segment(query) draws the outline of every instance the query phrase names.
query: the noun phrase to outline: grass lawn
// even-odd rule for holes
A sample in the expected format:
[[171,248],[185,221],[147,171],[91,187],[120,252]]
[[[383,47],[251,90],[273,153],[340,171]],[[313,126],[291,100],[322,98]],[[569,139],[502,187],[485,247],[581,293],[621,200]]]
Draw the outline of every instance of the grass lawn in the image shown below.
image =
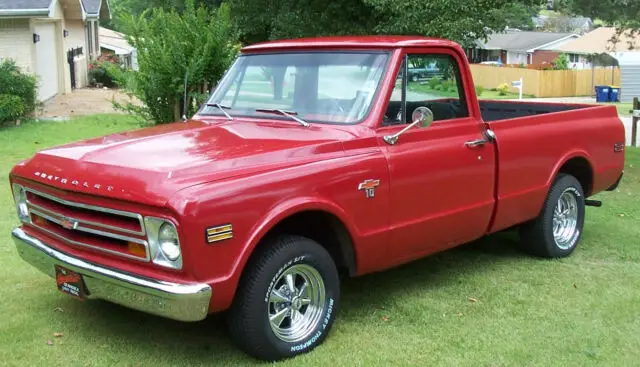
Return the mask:
[[[411,91],[439,97],[444,98],[451,97],[456,99],[459,95],[457,89],[451,90],[436,90],[432,89],[428,83],[424,83],[410,82],[408,85],[408,89]],[[509,92],[505,95],[500,95],[497,90],[484,89],[478,97],[480,99],[519,99],[519,94],[515,93]],[[523,98],[534,98],[534,96],[523,94]]]
[[634,109],[633,108],[633,103],[622,103],[620,102],[615,104],[618,111],[619,115],[626,116],[631,116],[630,110]]
[[[402,365],[425,366],[543,366],[636,365],[640,359],[640,243],[640,150],[628,149],[624,182],[617,191],[597,195],[605,203],[602,208],[588,208],[584,238],[572,257],[549,262],[520,253],[514,233],[504,233],[388,271],[344,281],[342,303],[335,327],[324,344],[312,353],[284,362],[283,366],[375,366]],[[2,296],[0,303],[0,359],[4,365],[45,366],[200,366],[248,365],[256,363],[230,345],[220,316],[211,317],[202,322],[189,324],[165,320],[101,301],[79,302],[58,292],[54,280],[38,272],[19,258],[10,239],[10,230],[18,223],[6,178],[12,165],[43,148],[70,141],[139,127],[130,117],[104,115],[76,119],[69,122],[27,123],[20,127],[0,129],[0,210],[0,227],[4,240],[0,242]]]

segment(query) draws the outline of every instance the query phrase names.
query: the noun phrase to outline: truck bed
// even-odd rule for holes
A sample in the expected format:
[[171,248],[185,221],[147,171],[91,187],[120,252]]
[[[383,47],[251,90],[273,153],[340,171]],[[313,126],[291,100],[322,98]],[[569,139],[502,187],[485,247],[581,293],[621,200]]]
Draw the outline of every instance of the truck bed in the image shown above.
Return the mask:
[[480,108],[483,120],[488,122],[491,121],[502,120],[550,113],[566,111],[591,107],[590,105],[576,104],[543,103],[539,102],[502,101],[489,100],[479,100]]

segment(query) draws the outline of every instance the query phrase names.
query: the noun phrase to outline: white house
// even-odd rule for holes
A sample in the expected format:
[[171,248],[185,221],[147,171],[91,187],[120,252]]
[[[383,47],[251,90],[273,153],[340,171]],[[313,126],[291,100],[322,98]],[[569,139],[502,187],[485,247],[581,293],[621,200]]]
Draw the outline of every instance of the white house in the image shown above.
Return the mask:
[[0,0],[0,59],[12,58],[25,72],[35,74],[39,81],[38,99],[45,101],[59,94],[69,93],[74,87],[87,86],[87,77],[88,63],[97,58],[100,53],[99,28],[99,19],[107,19],[111,17],[108,0]]
[[[593,67],[589,56],[603,54],[608,54],[616,59],[616,53],[631,52],[640,52],[640,36],[631,31],[626,31],[617,36],[617,29],[610,27],[601,27],[592,31],[577,39],[567,43],[558,48],[558,50],[568,54],[571,68],[580,69],[588,69]],[[617,41],[615,44],[611,41],[615,39]]]
[[104,55],[112,54],[118,56],[122,65],[126,67],[138,70],[137,57],[137,50],[132,46],[128,42],[125,38],[124,34],[115,31],[101,26],[99,30],[101,53]]
[[551,63],[560,53],[553,51],[558,47],[579,37],[578,35],[570,33],[558,33],[508,30],[508,31],[491,34],[486,41],[478,40],[475,48],[467,50],[468,59],[474,63],[478,63],[490,61],[502,64],[532,64],[537,65],[547,63]]

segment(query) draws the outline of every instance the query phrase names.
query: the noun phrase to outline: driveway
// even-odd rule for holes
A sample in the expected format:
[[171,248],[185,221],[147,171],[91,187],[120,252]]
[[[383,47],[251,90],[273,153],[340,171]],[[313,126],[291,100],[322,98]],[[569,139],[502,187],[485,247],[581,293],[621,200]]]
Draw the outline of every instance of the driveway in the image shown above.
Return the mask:
[[121,111],[115,110],[112,105],[112,99],[122,103],[130,101],[129,97],[125,94],[116,89],[83,88],[64,95],[59,95],[46,102],[42,113],[38,117],[42,119],[64,119],[75,116],[79,116],[100,113],[124,113]]

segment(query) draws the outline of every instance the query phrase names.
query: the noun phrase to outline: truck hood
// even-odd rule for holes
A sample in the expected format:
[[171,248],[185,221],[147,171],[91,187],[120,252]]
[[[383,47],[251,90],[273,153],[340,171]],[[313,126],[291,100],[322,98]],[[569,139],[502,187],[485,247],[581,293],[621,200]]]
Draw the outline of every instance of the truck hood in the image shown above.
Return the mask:
[[206,182],[283,167],[344,154],[342,141],[351,137],[351,133],[328,125],[315,124],[307,128],[279,121],[249,121],[235,120],[223,123],[211,124],[203,121],[193,120],[188,122],[163,125],[81,141],[40,151],[32,158],[15,166],[11,174],[63,189],[159,206],[164,206],[172,194],[181,189]]

